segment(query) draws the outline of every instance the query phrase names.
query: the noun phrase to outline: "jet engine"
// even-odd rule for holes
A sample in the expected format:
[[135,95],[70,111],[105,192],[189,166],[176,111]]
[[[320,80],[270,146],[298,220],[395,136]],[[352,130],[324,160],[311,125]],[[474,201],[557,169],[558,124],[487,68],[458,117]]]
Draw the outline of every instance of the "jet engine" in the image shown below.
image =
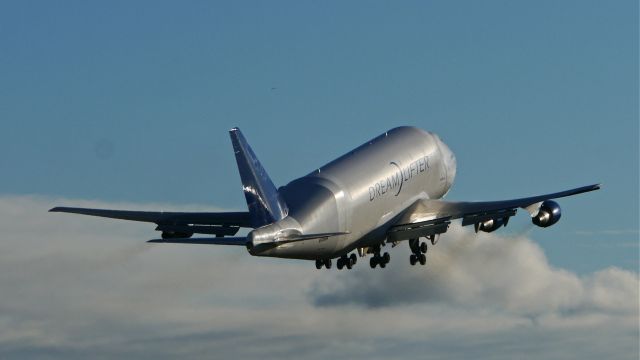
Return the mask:
[[476,224],[476,232],[481,231],[489,233],[494,231],[504,225],[506,226],[506,223],[505,218],[497,218],[495,219],[490,219],[483,221],[480,222]]
[[162,238],[165,239],[185,238],[190,238],[193,234],[194,233],[181,232],[167,231],[163,231],[162,234]]
[[532,223],[540,227],[548,227],[558,222],[561,217],[561,208],[556,202],[549,200],[542,202],[538,214],[532,218]]

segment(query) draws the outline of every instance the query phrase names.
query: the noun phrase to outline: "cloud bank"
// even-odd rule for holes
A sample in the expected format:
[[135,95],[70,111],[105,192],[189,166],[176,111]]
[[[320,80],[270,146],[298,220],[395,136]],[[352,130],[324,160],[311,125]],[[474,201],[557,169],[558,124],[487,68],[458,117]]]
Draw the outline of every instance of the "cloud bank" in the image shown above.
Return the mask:
[[55,204],[113,208],[205,210],[200,206],[161,206],[157,204],[121,204],[21,196],[2,196],[0,200],[0,358],[14,359],[47,358],[212,358],[369,358],[485,358],[638,359],[638,273],[611,267],[582,277],[549,264],[541,248],[529,238],[482,234],[476,236],[454,226],[429,252],[427,267],[410,267],[406,243],[390,251],[393,259],[386,270],[371,270],[363,260],[351,272],[317,271],[310,262],[249,257],[244,248],[188,245],[146,244],[144,240],[155,237],[152,225],[45,212]]

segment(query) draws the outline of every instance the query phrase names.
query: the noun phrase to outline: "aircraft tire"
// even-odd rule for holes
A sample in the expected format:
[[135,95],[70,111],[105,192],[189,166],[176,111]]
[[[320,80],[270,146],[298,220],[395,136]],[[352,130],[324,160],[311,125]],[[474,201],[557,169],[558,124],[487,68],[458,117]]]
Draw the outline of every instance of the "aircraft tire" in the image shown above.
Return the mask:
[[385,252],[383,256],[383,261],[380,262],[386,264],[390,262],[390,256],[388,252]]
[[426,242],[422,242],[419,249],[422,254],[427,253],[428,247],[427,248],[427,244]]
[[385,262],[381,262],[380,265],[381,268],[385,268],[386,267],[386,263]]
[[315,263],[316,269],[320,270],[323,266],[323,264],[322,260],[318,259],[316,259]]
[[371,268],[375,268],[377,264],[377,262],[375,257],[372,257],[370,260],[370,266]]
[[419,261],[421,265],[425,265],[426,263],[426,256],[424,254],[420,254],[419,257]]
[[349,257],[350,261],[350,262],[352,266],[356,264],[357,262],[357,257],[355,253],[353,254],[351,254],[350,259]]
[[330,259],[326,259],[324,262],[326,269],[331,269],[332,265],[332,260]]
[[342,258],[339,258],[337,261],[337,266],[338,270],[342,270],[345,264],[344,263]]
[[415,254],[411,254],[413,255],[410,255],[410,263],[413,267],[416,264],[417,260],[417,258]]

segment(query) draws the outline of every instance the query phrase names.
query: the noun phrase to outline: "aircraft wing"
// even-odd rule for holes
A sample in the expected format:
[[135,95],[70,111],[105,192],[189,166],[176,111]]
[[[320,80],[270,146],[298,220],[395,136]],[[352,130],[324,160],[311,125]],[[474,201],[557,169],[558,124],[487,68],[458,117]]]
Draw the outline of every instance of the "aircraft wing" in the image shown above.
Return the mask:
[[251,227],[250,217],[248,212],[162,212],[140,211],[116,210],[99,209],[66,207],[56,207],[49,210],[51,212],[62,212],[118,219],[154,223],[158,225],[156,230],[161,231],[165,234],[176,234],[177,236],[196,233],[205,234],[210,234],[218,236],[227,236],[234,235],[238,231],[240,227]]
[[462,226],[474,225],[477,232],[481,223],[490,220],[500,221],[499,226],[506,225],[510,217],[516,214],[517,208],[522,208],[528,211],[533,218],[537,213],[543,201],[575,195],[600,189],[600,183],[568,190],[549,194],[511,200],[480,202],[455,202],[440,200],[421,200],[408,209],[399,220],[388,231],[388,240],[396,241],[414,238],[431,236],[446,232],[451,220],[462,218]]

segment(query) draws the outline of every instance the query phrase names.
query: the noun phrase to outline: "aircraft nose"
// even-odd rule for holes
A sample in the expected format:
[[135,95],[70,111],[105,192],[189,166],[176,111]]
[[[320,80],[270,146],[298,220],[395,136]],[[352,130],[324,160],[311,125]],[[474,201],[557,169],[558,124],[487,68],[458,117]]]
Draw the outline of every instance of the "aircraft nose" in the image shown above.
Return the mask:
[[452,185],[456,175],[457,163],[456,157],[449,147],[439,138],[438,144],[441,154],[446,173],[447,183],[447,189],[449,189]]

